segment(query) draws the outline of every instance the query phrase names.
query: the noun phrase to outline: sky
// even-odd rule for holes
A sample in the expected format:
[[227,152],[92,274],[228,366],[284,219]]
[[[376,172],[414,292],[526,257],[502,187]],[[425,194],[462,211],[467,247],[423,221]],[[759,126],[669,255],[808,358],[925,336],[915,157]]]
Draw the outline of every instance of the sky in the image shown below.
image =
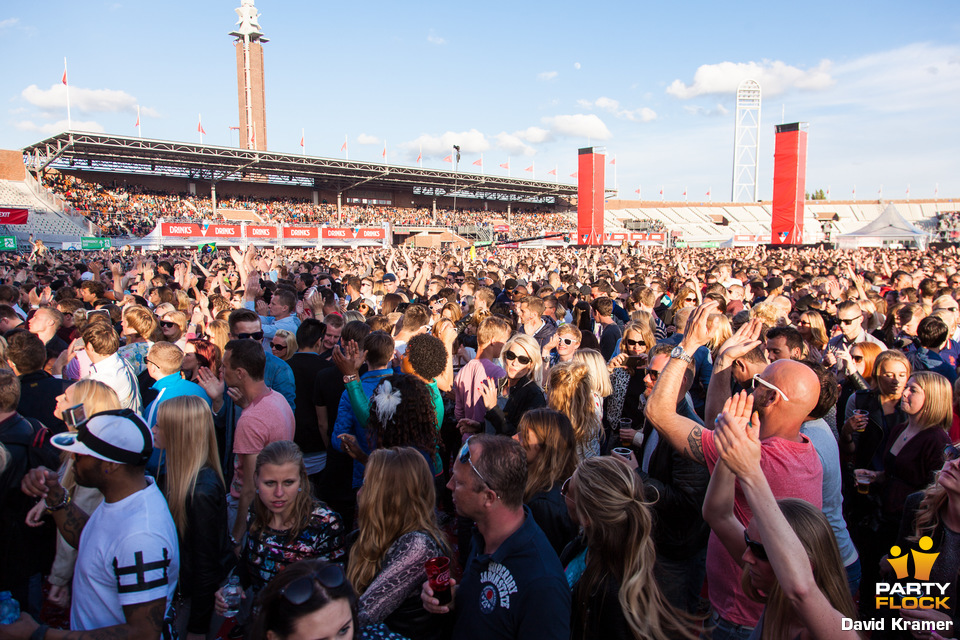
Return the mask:
[[[421,151],[424,168],[451,169],[444,159],[459,144],[462,171],[510,175],[574,183],[578,148],[594,146],[606,153],[606,185],[628,199],[667,200],[730,201],[732,184],[737,87],[744,78],[758,80],[763,94],[759,143],[759,196],[772,196],[774,124],[798,121],[808,123],[807,191],[829,190],[831,199],[960,198],[960,4],[954,1],[853,3],[689,2],[427,2],[255,0],[264,34],[268,149],[342,159],[344,139],[350,159],[380,161],[385,147],[389,164],[414,166]],[[0,7],[0,56],[5,62],[0,81],[0,149],[18,149],[66,129],[66,88],[60,83],[67,59],[73,129],[133,136],[139,104],[143,138],[200,142],[197,124],[201,116],[207,144],[237,146],[239,117],[233,31],[240,0],[84,2],[7,0]]]

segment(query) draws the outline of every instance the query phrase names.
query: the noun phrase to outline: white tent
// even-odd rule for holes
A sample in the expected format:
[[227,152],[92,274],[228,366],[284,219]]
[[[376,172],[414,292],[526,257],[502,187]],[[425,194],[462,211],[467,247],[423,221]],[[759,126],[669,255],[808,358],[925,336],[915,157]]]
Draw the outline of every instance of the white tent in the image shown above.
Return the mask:
[[915,243],[921,250],[925,248],[929,237],[927,233],[905,219],[893,204],[888,204],[880,215],[875,219],[859,229],[839,236],[838,241],[841,248],[850,248],[860,246],[880,246],[896,242],[906,244]]

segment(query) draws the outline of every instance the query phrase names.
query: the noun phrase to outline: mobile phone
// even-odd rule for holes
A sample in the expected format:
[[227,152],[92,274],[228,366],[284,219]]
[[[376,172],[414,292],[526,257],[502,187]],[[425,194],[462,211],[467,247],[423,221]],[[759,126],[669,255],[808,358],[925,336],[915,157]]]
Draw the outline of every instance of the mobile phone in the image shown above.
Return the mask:
[[647,355],[641,355],[639,356],[629,356],[626,360],[625,366],[629,369],[637,369],[642,367],[646,365],[647,361]]
[[83,404],[77,404],[62,411],[63,421],[71,430],[77,430],[78,427],[87,421]]

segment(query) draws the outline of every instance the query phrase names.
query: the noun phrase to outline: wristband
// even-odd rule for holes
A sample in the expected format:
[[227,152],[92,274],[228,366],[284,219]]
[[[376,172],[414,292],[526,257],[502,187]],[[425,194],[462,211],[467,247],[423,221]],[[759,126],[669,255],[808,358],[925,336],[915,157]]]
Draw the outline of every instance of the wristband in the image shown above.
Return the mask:
[[63,493],[63,497],[60,502],[52,506],[47,503],[45,498],[44,501],[46,505],[44,510],[48,513],[53,513],[61,510],[65,508],[71,501],[70,493],[64,489]]

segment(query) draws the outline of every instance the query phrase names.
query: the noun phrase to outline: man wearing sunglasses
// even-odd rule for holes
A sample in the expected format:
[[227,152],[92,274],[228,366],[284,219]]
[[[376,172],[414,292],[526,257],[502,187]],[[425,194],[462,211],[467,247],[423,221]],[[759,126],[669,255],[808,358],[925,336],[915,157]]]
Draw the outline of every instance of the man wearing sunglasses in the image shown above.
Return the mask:
[[450,581],[452,588],[457,587],[451,605],[441,606],[426,581],[420,596],[427,611],[434,614],[455,613],[453,636],[459,640],[508,640],[532,638],[547,640],[569,639],[570,593],[559,559],[523,501],[527,472],[526,455],[518,442],[502,436],[481,435],[471,437],[462,447],[455,461],[448,487],[452,491],[457,513],[476,522],[477,527],[460,584]]
[[[776,498],[800,498],[820,508],[822,504],[822,466],[810,439],[800,434],[801,426],[817,405],[820,394],[820,383],[816,374],[804,364],[790,360],[780,360],[767,366],[761,375],[754,376],[755,383],[751,421],[758,421],[762,450],[761,465]],[[677,413],[676,400],[685,372],[692,362],[691,354],[709,341],[714,329],[709,317],[719,308],[717,302],[708,299],[692,315],[683,338],[661,375],[647,405],[646,414],[660,435],[679,451],[713,471],[719,462],[719,455],[712,431]],[[733,638],[753,628],[761,616],[762,606],[746,597],[739,584],[739,567],[716,536],[711,534],[707,556],[707,579],[713,612],[712,621],[717,627],[713,637]],[[742,493],[738,492],[735,508],[742,522],[748,524],[748,509]],[[758,329],[755,336],[743,334],[742,350],[747,351],[761,345]],[[714,388],[725,377],[714,375],[708,396],[730,389]]]
[[863,319],[863,313],[860,307],[855,301],[847,300],[837,306],[837,318],[841,333],[829,339],[824,351],[832,356],[832,361],[825,357],[824,364],[832,367],[835,363],[835,354],[842,345],[848,348],[855,344],[863,342],[871,342],[878,345],[883,349],[887,348],[882,342],[870,334],[865,332],[862,325]]

